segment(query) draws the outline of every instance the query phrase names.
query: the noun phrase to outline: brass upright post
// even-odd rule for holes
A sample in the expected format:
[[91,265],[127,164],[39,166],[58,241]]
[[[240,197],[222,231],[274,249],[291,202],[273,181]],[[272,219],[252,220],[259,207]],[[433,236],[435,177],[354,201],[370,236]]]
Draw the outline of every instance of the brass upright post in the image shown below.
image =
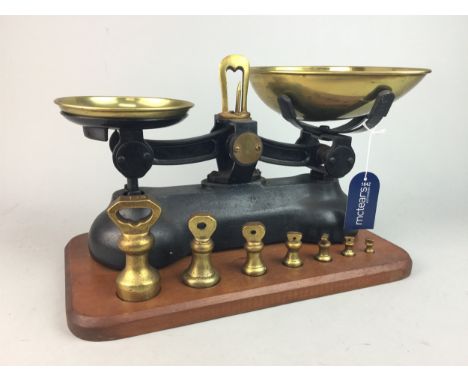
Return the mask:
[[[148,261],[148,253],[154,243],[154,238],[149,232],[150,228],[154,225],[159,218],[161,213],[161,208],[154,202],[145,195],[122,195],[113,202],[107,211],[108,216],[119,229],[121,233],[118,243],[119,249],[125,253],[126,257],[125,267],[119,274],[116,280],[117,296],[125,301],[133,302],[144,301],[150,299],[158,294],[160,290],[160,277],[158,272],[155,268],[151,267]],[[118,212],[123,209],[151,209],[150,215],[138,221],[132,221],[124,219]]]

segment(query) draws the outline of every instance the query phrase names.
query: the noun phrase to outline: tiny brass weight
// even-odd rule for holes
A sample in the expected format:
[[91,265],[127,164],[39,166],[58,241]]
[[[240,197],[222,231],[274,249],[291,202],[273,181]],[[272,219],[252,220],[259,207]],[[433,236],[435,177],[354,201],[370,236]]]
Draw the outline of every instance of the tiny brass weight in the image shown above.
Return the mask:
[[299,256],[299,250],[302,245],[302,233],[298,232],[291,231],[287,233],[287,242],[286,240],[287,253],[283,260],[283,264],[288,267],[292,268],[296,268],[301,267],[303,263]]
[[373,254],[375,253],[374,244],[374,240],[367,238],[365,240],[365,245],[366,245],[365,249],[365,253],[369,254]]
[[332,261],[332,257],[329,252],[329,249],[331,245],[331,243],[329,240],[329,235],[327,234],[322,234],[320,242],[318,244],[319,248],[319,252],[318,253],[315,257],[315,259],[321,262],[330,262]]
[[247,253],[247,259],[242,269],[243,273],[249,276],[260,276],[266,273],[267,269],[266,265],[263,262],[261,256],[261,252],[264,246],[262,239],[264,238],[266,231],[265,226],[259,222],[248,222],[242,228],[242,234],[246,241],[244,247]]
[[345,236],[344,238],[345,240],[345,244],[344,242],[345,247],[343,251],[340,253],[344,256],[349,257],[355,256],[354,248],[355,238],[354,236]]
[[[160,279],[159,272],[148,263],[148,253],[154,244],[154,238],[149,232],[150,228],[154,225],[159,218],[161,213],[161,207],[145,195],[122,195],[113,202],[107,211],[108,216],[119,229],[121,233],[118,243],[118,247],[126,254],[126,260],[124,269],[120,272],[116,280],[117,296],[124,301],[135,302],[144,301],[152,298],[158,294],[160,290]],[[125,220],[118,212],[123,209],[144,209],[144,208],[152,210],[149,216],[137,221]]]
[[192,216],[188,222],[188,227],[194,238],[191,243],[192,255],[191,263],[188,269],[183,273],[182,277],[185,284],[194,288],[206,288],[214,286],[220,281],[220,277],[218,273],[211,263],[210,256],[214,247],[214,244],[211,238],[217,227],[217,223],[214,217],[209,214],[198,213]]

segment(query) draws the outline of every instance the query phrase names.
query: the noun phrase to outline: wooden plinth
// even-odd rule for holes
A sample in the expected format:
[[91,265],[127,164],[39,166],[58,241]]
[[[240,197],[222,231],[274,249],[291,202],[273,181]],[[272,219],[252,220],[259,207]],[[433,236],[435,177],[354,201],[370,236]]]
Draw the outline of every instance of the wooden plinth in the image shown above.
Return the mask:
[[[250,277],[241,273],[241,267],[245,259],[245,252],[241,250],[226,251],[212,254],[212,261],[221,276],[220,284],[208,289],[195,289],[185,286],[181,280],[181,275],[191,261],[188,257],[161,270],[161,293],[149,301],[134,303],[121,301],[115,294],[115,279],[118,273],[99,264],[90,257],[85,233],[72,239],[65,248],[66,300],[68,326],[73,333],[80,338],[93,341],[112,340],[175,327],[292,302],[399,280],[408,276],[411,271],[412,261],[403,249],[367,231],[361,231],[357,237],[355,248],[357,255],[353,257],[344,257],[340,253],[344,245],[332,245],[333,262],[321,263],[312,258],[318,250],[317,245],[304,244],[300,253],[305,265],[295,269],[285,267],[281,262],[286,250],[283,244],[265,246],[262,257],[269,271],[261,277]],[[363,252],[365,238],[375,239],[375,254],[369,255]]]

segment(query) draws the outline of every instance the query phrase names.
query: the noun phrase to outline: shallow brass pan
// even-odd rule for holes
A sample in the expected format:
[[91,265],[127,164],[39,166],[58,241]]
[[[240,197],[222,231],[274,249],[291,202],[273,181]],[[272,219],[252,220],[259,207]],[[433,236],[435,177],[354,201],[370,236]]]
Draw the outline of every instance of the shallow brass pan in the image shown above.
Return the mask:
[[162,120],[171,119],[177,119],[185,117],[188,111],[194,104],[188,101],[166,98],[144,97],[108,96],[77,96],[73,97],[65,97],[56,99],[55,102],[64,113],[70,114],[81,117],[110,118],[143,119],[157,119]]
[[431,72],[431,69],[416,68],[340,66],[299,66],[287,67],[276,66],[272,67],[250,67],[250,80],[254,89],[263,102],[275,111],[280,112],[277,97],[284,94],[290,97],[300,118],[307,121],[323,121],[341,119],[347,119],[368,114],[379,91],[385,89],[391,90],[397,99],[405,94],[420,82],[425,75]]

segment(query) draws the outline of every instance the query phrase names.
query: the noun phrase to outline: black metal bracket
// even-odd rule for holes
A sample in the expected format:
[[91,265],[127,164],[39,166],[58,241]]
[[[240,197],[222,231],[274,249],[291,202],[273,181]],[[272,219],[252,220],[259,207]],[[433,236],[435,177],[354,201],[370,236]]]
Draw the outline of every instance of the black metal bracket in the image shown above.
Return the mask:
[[[256,167],[257,163],[253,163],[247,166],[237,163],[234,159],[232,153],[232,143],[237,136],[246,132],[257,133],[257,125],[255,121],[248,120],[242,121],[215,119],[215,126],[210,133],[198,137],[174,140],[152,140],[144,139],[142,129],[134,128],[120,128],[111,135],[109,143],[113,156],[114,165],[127,179],[129,192],[135,192],[139,189],[137,179],[143,177],[153,165],[175,165],[201,162],[213,159],[217,160],[218,170],[208,174],[208,181],[213,183],[236,184],[249,182],[259,179],[261,173]],[[354,165],[355,155],[351,147],[351,137],[336,134],[330,135],[324,133],[320,134],[320,139],[332,141],[331,145],[322,144],[312,133],[302,130],[301,137],[293,144],[276,141],[261,137],[263,150],[259,160],[268,163],[285,166],[303,166],[308,167],[316,174],[327,177],[338,178],[348,173]]]
[[333,128],[326,125],[316,126],[298,119],[293,103],[290,97],[286,95],[282,95],[278,97],[278,102],[283,118],[293,125],[313,135],[318,139],[323,140],[333,140],[333,136],[340,134],[346,134],[365,130],[374,128],[388,113],[393,103],[395,96],[391,90],[385,89],[378,92],[371,110],[368,115],[357,117],[352,119],[343,125]]
[[293,144],[280,142],[261,137],[263,146],[263,152],[260,160],[267,163],[284,166],[303,166],[308,167],[312,165],[316,165],[317,152],[320,146],[319,142],[300,144],[302,143],[297,143]]
[[[173,140],[153,140],[145,139],[145,141],[151,148],[153,152],[153,165],[176,165],[202,162],[216,158],[222,150],[224,143],[233,132],[233,129],[230,125],[223,128],[204,135],[192,138]],[[118,138],[119,133],[116,130],[111,137],[111,151],[115,142]]]
[[304,166],[309,167],[318,176],[331,178],[340,178],[347,174],[353,167],[355,160],[355,153],[351,146],[351,138],[339,135],[328,136],[324,137],[333,142],[330,146],[320,143],[318,139],[306,131],[302,130],[300,138],[294,144],[290,144],[262,138],[263,146],[263,151],[261,161],[274,164],[286,166]]
[[154,153],[151,147],[144,139],[142,129],[121,128],[117,134],[117,130],[112,136],[110,141],[110,145],[112,149],[112,156],[114,165],[119,172],[127,178],[126,190],[128,194],[141,194],[138,184],[138,179],[142,177],[151,169],[154,156]]
[[[294,158],[286,158],[290,165],[306,165],[312,169],[312,173],[325,177],[339,178],[347,174],[353,167],[355,160],[355,154],[351,146],[351,136],[342,135],[374,128],[387,114],[395,98],[394,93],[387,89],[379,89],[376,94],[375,101],[368,115],[357,117],[340,126],[333,128],[326,125],[317,126],[298,119],[294,105],[290,97],[286,95],[278,96],[278,102],[283,118],[296,127],[301,129],[301,135],[295,145],[289,146],[266,140],[264,145],[268,148],[261,160],[268,162],[285,165],[287,164],[276,159],[280,155],[284,157],[285,152]],[[318,141],[327,141],[332,142],[330,146],[322,144]],[[294,155],[300,155],[295,160]]]
[[139,128],[121,128],[113,133],[109,141],[110,148],[113,153],[114,165],[123,175],[132,180],[133,184],[137,184],[135,178],[140,178],[145,175],[152,165],[175,165],[193,163],[216,159],[219,168],[208,175],[209,181],[216,183],[235,184],[248,182],[259,179],[260,173],[256,168],[257,162],[246,165],[236,161],[232,152],[234,139],[246,132],[257,134],[257,122],[250,120],[227,120],[216,117],[214,126],[211,133],[192,138],[175,140],[149,140],[143,138],[143,130]]
[[140,130],[149,129],[161,128],[173,125],[181,121],[186,118],[186,115],[174,118],[165,119],[149,118],[144,119],[124,118],[105,118],[85,116],[80,116],[63,112],[60,113],[67,119],[82,126],[85,137],[93,140],[104,141],[108,141],[108,129],[136,129]]
[[235,159],[233,144],[237,137],[245,133],[252,133],[257,135],[257,122],[249,119],[223,119],[219,115],[215,115],[215,122],[211,134],[230,128],[231,134],[227,136],[224,142],[217,154],[216,158],[218,169],[217,171],[213,171],[207,176],[207,180],[212,183],[231,184],[235,184],[246,183],[260,179],[260,171],[256,168],[257,162],[247,164],[243,164]]

